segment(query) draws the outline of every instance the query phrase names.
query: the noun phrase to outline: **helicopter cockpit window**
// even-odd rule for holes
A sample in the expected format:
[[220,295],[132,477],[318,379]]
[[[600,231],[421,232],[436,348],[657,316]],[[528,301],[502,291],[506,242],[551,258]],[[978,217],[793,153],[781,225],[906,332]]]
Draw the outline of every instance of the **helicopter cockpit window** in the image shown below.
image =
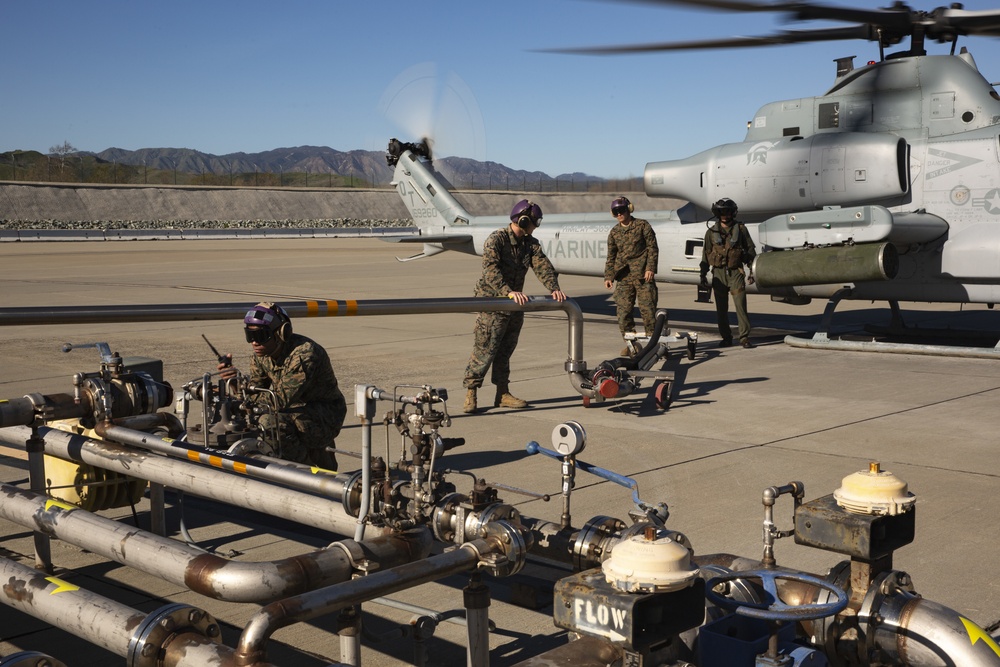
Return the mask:
[[838,102],[832,103],[824,103],[819,105],[818,122],[818,129],[824,129],[835,128],[839,127],[839,119],[840,115]]

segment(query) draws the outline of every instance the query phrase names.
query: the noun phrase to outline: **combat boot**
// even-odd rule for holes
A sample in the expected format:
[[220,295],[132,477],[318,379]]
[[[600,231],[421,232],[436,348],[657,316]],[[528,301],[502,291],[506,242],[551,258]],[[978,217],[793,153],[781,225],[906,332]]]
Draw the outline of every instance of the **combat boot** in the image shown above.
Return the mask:
[[477,409],[477,388],[468,388],[462,411],[467,414],[474,413]]
[[498,387],[495,399],[494,406],[516,409],[521,409],[529,407],[527,402],[513,395],[509,392],[509,388],[503,387]]

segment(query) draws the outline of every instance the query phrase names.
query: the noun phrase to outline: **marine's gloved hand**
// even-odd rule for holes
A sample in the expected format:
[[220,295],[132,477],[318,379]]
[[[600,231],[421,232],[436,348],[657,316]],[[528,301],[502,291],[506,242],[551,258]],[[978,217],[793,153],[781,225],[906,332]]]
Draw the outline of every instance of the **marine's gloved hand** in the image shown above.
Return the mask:
[[747,279],[747,283],[748,285],[752,285],[755,283],[755,279],[752,273],[748,275]]
[[222,379],[227,380],[237,377],[237,370],[232,365],[232,356],[230,352],[225,355],[220,355],[217,370],[221,372],[219,374]]

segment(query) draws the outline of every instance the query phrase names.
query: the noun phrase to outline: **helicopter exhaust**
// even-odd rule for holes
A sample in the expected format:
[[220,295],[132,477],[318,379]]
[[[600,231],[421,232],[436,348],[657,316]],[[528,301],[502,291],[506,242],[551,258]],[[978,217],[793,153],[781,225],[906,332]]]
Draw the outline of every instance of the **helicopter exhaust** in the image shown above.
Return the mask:
[[744,214],[866,204],[898,198],[908,192],[910,183],[909,148],[904,139],[889,135],[843,132],[842,133],[784,137],[776,141],[745,142],[722,145],[685,159],[647,163],[644,174],[644,189],[648,196],[684,199],[709,210],[712,202],[723,196],[734,199]]
[[764,288],[804,285],[815,285],[892,280],[898,272],[898,252],[892,243],[867,243],[852,245],[843,245],[793,250],[773,250],[759,254],[755,259],[752,267],[758,286]]

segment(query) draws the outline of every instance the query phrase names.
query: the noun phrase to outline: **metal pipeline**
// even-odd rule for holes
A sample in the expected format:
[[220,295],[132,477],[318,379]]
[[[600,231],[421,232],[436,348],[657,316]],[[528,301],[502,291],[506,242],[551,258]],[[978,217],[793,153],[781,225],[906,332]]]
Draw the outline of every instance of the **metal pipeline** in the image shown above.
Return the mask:
[[212,598],[235,602],[267,602],[349,580],[356,571],[354,564],[364,558],[388,567],[421,559],[429,555],[432,537],[426,528],[399,535],[386,535],[363,542],[345,540],[316,551],[273,561],[253,562],[232,561],[166,537],[161,537],[80,509],[76,506],[12,486],[0,484],[0,517],[66,542]]
[[[859,625],[869,628],[864,634],[867,638],[866,655],[882,652],[881,664],[899,664],[914,667],[950,667],[954,665],[1000,666],[1000,648],[986,631],[954,610],[889,584],[889,576],[876,580],[868,591],[858,617]],[[704,571],[718,570],[741,571],[761,568],[763,562],[729,554],[710,554],[691,558]],[[817,602],[817,588],[799,582],[779,579],[776,583],[780,598],[790,606]],[[746,587],[733,587],[732,594],[739,599],[752,600],[754,592]]]
[[946,356],[964,358],[997,359],[1000,355],[1000,350],[994,348],[962,346],[925,345],[913,343],[895,343],[875,341],[856,341],[824,338],[820,339],[799,337],[790,335],[785,337],[784,341],[787,345],[798,348],[903,354],[934,356]]
[[0,579],[3,583],[0,602],[77,636],[118,655],[125,656],[134,628],[146,617],[144,613],[82,589],[70,583],[7,559],[0,559]]
[[83,406],[75,401],[74,396],[67,394],[53,394],[44,396],[40,394],[32,394],[19,398],[8,399],[0,401],[0,428],[12,426],[28,426],[32,424],[38,419],[54,420],[59,419],[69,419],[82,417],[85,413]]
[[[587,367],[583,357],[583,315],[579,306],[572,298],[560,303],[549,297],[531,297],[522,307],[508,298],[458,298],[393,300],[328,300],[280,303],[291,318],[489,312],[531,312],[562,309],[567,315],[569,327],[568,356],[565,367],[574,388],[585,396],[591,392],[581,388]],[[0,326],[58,324],[176,321],[181,320],[205,321],[242,318],[255,303],[241,303],[68,306],[16,308],[0,308]]]
[[475,568],[484,557],[496,549],[490,540],[474,540],[442,554],[387,570],[381,570],[367,576],[344,583],[271,603],[262,608],[246,625],[238,643],[236,651],[237,662],[241,665],[253,665],[266,658],[266,644],[271,635],[282,627],[337,612],[349,606]]
[[105,440],[160,453],[173,458],[196,462],[249,477],[282,484],[299,490],[322,495],[337,502],[342,501],[344,480],[331,472],[299,466],[285,465],[279,460],[229,454],[223,450],[206,449],[199,445],[193,446],[188,442],[106,423],[100,423],[95,426],[95,432]]
[[981,667],[1000,664],[1000,648],[985,630],[951,609],[903,590],[896,590],[870,609],[862,609],[858,620],[869,627],[870,646],[879,648],[893,661],[916,667],[948,667],[952,665],[974,665]]
[[[147,480],[202,497],[296,522],[345,536],[353,536],[357,520],[346,513],[340,505],[324,498],[200,466],[196,475],[192,474],[192,463],[129,449],[121,445],[99,441],[48,427],[39,427],[38,431],[45,441],[44,452],[65,459],[84,463]],[[31,428],[16,426],[0,430],[0,441],[22,447],[31,435]]]
[[112,420],[113,425],[138,431],[145,431],[163,427],[167,430],[168,437],[175,438],[179,437],[187,430],[176,415],[170,412],[161,411],[151,414],[145,414],[119,418]]
[[[0,579],[4,582],[0,602],[126,659],[129,667],[156,667],[163,664],[172,667],[203,667],[208,664],[223,667],[236,665],[233,649],[218,643],[220,628],[212,617],[199,609],[185,605],[169,605],[147,614],[8,559],[0,559]],[[259,662],[253,667],[275,667],[267,663]]]

